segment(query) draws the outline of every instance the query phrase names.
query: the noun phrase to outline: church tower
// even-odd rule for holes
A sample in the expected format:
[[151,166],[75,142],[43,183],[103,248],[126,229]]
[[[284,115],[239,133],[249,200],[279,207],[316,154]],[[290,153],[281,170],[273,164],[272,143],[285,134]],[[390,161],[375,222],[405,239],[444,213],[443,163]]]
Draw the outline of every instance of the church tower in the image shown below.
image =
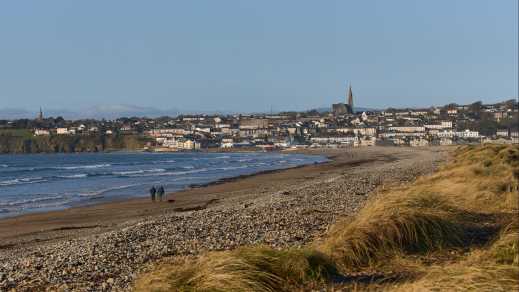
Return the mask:
[[40,106],[40,110],[37,117],[37,120],[41,121],[42,119],[43,121],[43,112],[41,107]]
[[353,112],[353,97],[351,83],[350,83],[348,91],[348,95],[347,99],[348,97],[347,103],[349,106],[352,112]]

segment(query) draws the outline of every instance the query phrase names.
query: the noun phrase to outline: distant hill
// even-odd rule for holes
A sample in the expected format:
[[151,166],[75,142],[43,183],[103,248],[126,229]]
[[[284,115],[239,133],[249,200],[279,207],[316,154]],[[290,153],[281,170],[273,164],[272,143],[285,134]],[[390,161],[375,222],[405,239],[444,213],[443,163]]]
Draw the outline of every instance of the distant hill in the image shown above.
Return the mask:
[[[56,117],[60,116],[66,119],[81,119],[85,118],[102,119],[114,119],[122,117],[148,117],[153,118],[163,116],[175,116],[181,113],[179,109],[159,109],[151,107],[146,107],[131,105],[100,105],[92,107],[76,110],[62,109],[47,109],[43,108],[44,116],[47,117]],[[4,119],[9,120],[14,119],[27,118],[31,119],[37,117],[38,108],[33,111],[15,108],[7,108],[3,109],[0,109],[0,119]]]

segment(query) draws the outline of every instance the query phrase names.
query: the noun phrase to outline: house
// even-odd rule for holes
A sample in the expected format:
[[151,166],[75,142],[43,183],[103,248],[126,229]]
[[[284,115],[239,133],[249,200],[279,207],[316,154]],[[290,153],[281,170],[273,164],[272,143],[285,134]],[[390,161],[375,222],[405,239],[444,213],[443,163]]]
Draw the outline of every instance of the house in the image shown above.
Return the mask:
[[440,141],[440,145],[444,146],[448,145],[452,145],[453,143],[452,139],[450,138],[441,138]]
[[478,138],[479,136],[479,132],[477,131],[472,131],[468,129],[464,130],[466,131],[456,132],[458,137],[467,138]]
[[34,134],[36,136],[46,136],[50,135],[50,131],[46,129],[35,129]]
[[252,118],[250,119],[246,119],[240,120],[240,123],[239,128],[244,130],[255,129],[263,129],[268,128],[268,123],[269,123],[268,119],[262,119]]
[[425,131],[425,127],[419,126],[394,126],[388,128],[389,131],[402,132],[408,133],[413,132],[423,132]]
[[220,148],[232,148],[234,146],[234,142],[232,138],[226,138],[222,139],[222,140],[220,144]]
[[360,141],[360,146],[375,146],[376,140],[376,138],[375,137],[371,137],[369,138],[362,139],[358,140]]
[[66,128],[57,128],[56,130],[56,134],[59,135],[67,135],[69,134],[69,130]]
[[197,150],[201,148],[201,144],[198,142],[194,141],[190,139],[181,138],[179,139],[171,138],[173,139],[165,139],[162,144],[162,146],[174,149],[183,150]]
[[409,143],[410,146],[413,147],[421,147],[426,146],[430,143],[425,139],[411,139]]
[[502,129],[504,130],[497,130],[496,135],[496,136],[501,137],[509,137],[509,131],[506,129]]
[[454,116],[458,114],[458,110],[456,109],[448,109],[447,112],[448,115]]

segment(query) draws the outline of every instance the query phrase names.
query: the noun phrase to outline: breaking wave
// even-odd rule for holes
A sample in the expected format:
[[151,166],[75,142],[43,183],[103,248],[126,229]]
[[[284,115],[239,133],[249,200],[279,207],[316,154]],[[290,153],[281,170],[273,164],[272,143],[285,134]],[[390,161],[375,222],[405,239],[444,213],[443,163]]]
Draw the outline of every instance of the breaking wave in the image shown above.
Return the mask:
[[65,197],[62,195],[54,195],[46,197],[45,198],[45,194],[40,194],[44,197],[40,197],[31,199],[27,199],[9,202],[4,203],[0,203],[0,207],[12,207],[30,204],[42,202],[60,200],[58,199],[62,199]]
[[112,164],[104,163],[102,164],[85,165],[69,166],[59,166],[54,168],[57,169],[72,170],[77,169],[92,169],[97,168],[110,167],[111,165]]
[[27,178],[21,178],[13,179],[2,181],[0,181],[0,186],[8,186],[24,184],[31,184],[43,182],[44,182],[48,181],[42,177],[29,177]]
[[77,194],[81,197],[88,197],[99,196],[106,193],[111,191],[125,189],[137,186],[140,184],[129,184],[131,185],[126,185],[118,186],[110,188],[103,189],[89,192],[81,193]]

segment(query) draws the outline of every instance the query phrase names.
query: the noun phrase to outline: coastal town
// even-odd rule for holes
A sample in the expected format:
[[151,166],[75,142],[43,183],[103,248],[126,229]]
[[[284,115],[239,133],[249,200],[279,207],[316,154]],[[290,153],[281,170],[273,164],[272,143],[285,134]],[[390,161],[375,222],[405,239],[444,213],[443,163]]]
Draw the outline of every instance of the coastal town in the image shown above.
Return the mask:
[[328,109],[313,110],[304,112],[284,112],[267,114],[187,115],[154,118],[138,117],[125,117],[114,120],[66,120],[62,118],[45,117],[41,109],[36,119],[0,120],[0,135],[9,135],[15,130],[29,131],[33,137],[46,136],[90,136],[131,135],[141,137],[146,141],[141,148],[151,151],[175,151],[216,150],[224,151],[289,149],[326,147],[331,148],[372,146],[376,145],[417,147],[422,146],[494,143],[507,144],[519,143],[518,104],[515,99],[492,104],[477,102],[465,105],[451,104],[426,108],[388,108],[383,110],[355,109],[351,85],[346,91],[345,102],[334,104]]

